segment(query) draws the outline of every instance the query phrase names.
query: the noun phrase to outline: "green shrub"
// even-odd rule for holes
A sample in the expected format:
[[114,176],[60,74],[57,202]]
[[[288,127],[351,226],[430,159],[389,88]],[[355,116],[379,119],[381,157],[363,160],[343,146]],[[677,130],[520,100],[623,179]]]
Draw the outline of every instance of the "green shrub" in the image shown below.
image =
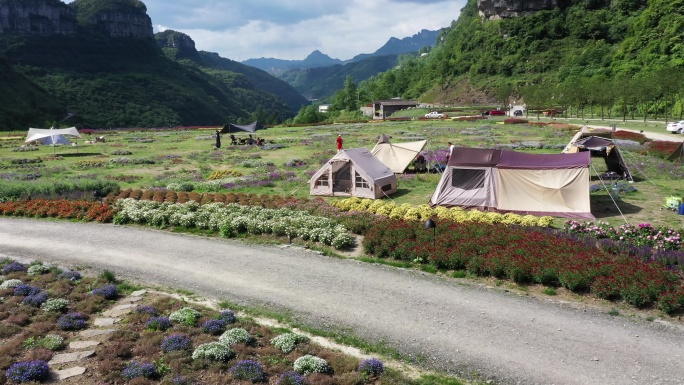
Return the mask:
[[293,333],[285,333],[275,337],[271,340],[271,344],[280,350],[284,353],[289,353],[294,350],[297,343],[309,341],[307,337]]
[[196,310],[192,308],[188,307],[184,307],[170,314],[169,320],[174,323],[178,323],[190,326],[195,326],[201,314]]
[[229,346],[235,344],[240,343],[247,344],[251,342],[252,338],[249,333],[245,329],[241,328],[234,328],[225,332],[219,337],[219,341],[224,344]]
[[42,309],[46,312],[62,312],[67,309],[69,302],[68,300],[61,298],[56,298],[54,299],[49,299],[41,305],[41,309]]
[[192,356],[192,360],[201,359],[208,359],[208,360],[224,362],[231,358],[234,354],[228,345],[224,344],[220,342],[211,342],[209,343],[201,344],[193,351]]
[[313,373],[325,373],[329,371],[330,367],[327,361],[321,358],[314,356],[310,355],[306,355],[297,359],[294,363],[294,370],[300,374],[307,375]]

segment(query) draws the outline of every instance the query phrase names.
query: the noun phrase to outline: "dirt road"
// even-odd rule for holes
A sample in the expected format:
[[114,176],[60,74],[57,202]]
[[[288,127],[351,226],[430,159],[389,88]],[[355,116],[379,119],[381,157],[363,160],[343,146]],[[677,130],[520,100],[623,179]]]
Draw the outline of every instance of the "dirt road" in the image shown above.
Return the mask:
[[0,255],[54,262],[67,266],[89,266],[97,270],[110,269],[118,276],[147,284],[186,289],[210,299],[223,299],[250,306],[263,306],[293,313],[296,320],[315,327],[348,330],[365,339],[377,342],[383,341],[430,367],[507,384],[650,384],[684,384],[684,330],[679,326],[657,321],[649,322],[582,309],[572,305],[523,297],[467,283],[456,283],[425,273],[326,257],[308,251],[272,246],[248,246],[235,241],[174,234],[161,231],[111,225],[0,218]]

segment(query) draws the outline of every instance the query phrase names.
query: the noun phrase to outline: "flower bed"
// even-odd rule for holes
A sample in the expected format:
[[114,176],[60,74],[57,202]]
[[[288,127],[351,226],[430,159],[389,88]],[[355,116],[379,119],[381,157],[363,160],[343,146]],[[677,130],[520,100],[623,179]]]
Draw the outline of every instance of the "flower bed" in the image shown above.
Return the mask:
[[423,228],[422,223],[400,220],[387,220],[378,224],[366,234],[363,243],[365,252],[380,258],[391,258],[412,262],[429,263],[441,269],[466,270],[475,275],[510,279],[520,284],[536,283],[553,286],[560,285],[577,293],[592,293],[601,298],[624,301],[636,307],[648,307],[655,304],[659,309],[669,313],[684,309],[684,276],[678,271],[674,271],[657,262],[644,262],[623,254],[617,255],[598,250],[595,244],[587,244],[546,232],[518,227],[505,226],[500,224],[488,225],[480,223],[446,223],[440,226],[437,237]]
[[37,199],[26,201],[15,201],[0,203],[0,215],[13,216],[38,217],[49,217],[65,219],[74,219],[90,221],[107,222],[111,222],[114,216],[112,207],[106,204],[90,201],[53,200],[41,199]]
[[223,237],[233,237],[239,234],[271,234],[291,238],[300,238],[306,241],[318,242],[338,248],[342,248],[353,244],[353,239],[344,227],[326,218],[313,216],[304,212],[287,209],[266,209],[256,206],[243,206],[236,204],[213,203],[202,205],[194,201],[183,204],[173,204],[150,201],[139,201],[129,198],[116,201],[117,213],[114,222],[118,224],[129,223],[136,223],[159,227],[170,226],[205,229],[219,232]]
[[510,225],[534,226],[549,227],[554,219],[548,216],[542,217],[537,217],[530,215],[521,215],[510,213],[504,214],[474,210],[467,211],[460,208],[431,207],[427,205],[422,205],[415,207],[409,204],[397,205],[390,201],[353,198],[349,198],[332,202],[331,205],[343,211],[358,212],[364,211],[394,219],[401,219],[409,221],[424,221],[430,218],[459,222],[477,222],[490,224],[499,223]]

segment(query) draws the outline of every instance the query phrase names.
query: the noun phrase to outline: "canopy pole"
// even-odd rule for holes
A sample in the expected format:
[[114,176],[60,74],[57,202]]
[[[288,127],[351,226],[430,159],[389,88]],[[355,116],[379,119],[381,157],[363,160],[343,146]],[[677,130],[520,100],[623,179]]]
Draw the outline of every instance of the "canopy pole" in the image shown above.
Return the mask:
[[592,164],[591,166],[594,171],[598,177],[602,185],[606,191],[613,202],[618,211],[627,225],[630,225],[626,218],[620,209],[617,203],[614,198],[610,193],[610,191],[606,186],[605,182],[601,176]]

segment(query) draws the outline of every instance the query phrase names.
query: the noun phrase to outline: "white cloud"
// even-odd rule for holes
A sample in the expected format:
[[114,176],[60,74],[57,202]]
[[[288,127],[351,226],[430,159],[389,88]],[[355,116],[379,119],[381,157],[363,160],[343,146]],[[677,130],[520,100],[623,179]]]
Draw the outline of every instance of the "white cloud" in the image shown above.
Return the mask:
[[301,60],[316,49],[334,58],[349,59],[360,53],[371,53],[378,49],[391,37],[403,38],[418,33],[421,29],[436,30],[448,26],[457,18],[466,0],[241,0],[222,1],[212,0],[143,0],[155,27],[155,31],[170,29],[185,33],[195,41],[197,49],[218,53],[224,57],[243,62],[249,58],[270,57],[294,60]]

